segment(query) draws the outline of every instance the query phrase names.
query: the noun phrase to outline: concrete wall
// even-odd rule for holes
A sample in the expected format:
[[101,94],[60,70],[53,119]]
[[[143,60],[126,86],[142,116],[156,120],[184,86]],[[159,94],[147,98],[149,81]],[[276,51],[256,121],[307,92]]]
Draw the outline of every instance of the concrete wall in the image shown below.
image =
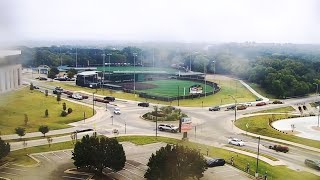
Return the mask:
[[0,66],[0,93],[2,93],[10,91],[16,89],[20,87],[22,83],[21,75],[22,69],[21,64],[18,64],[14,65],[6,65]]

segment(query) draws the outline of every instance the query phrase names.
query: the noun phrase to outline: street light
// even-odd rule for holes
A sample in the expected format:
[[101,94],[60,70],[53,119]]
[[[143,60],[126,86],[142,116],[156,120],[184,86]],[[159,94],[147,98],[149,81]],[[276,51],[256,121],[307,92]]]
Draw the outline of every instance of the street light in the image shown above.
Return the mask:
[[230,95],[227,96],[230,96],[235,102],[235,117],[234,122],[236,122],[236,118],[237,106],[237,101],[234,96]]
[[214,80],[215,71],[215,67],[216,69],[215,65],[216,67],[215,62],[216,61],[212,61],[212,63],[214,64],[213,77]]
[[156,113],[156,137],[157,139],[157,134],[158,134],[157,130],[158,130],[157,120],[158,110],[158,106],[154,106]]
[[107,54],[109,57],[109,70],[108,68],[109,74],[109,82],[110,80],[110,56],[113,54],[109,53]]
[[101,88],[102,84],[104,84],[105,76],[105,55],[106,57],[105,53],[102,54],[103,60],[103,78],[102,76],[103,81],[101,82],[101,86],[100,86]]
[[93,116],[94,114],[94,95],[95,93],[93,91],[92,95],[93,93]]
[[136,78],[135,77],[135,59],[137,55],[137,53],[133,53],[134,59],[134,96],[135,94],[135,89],[136,91],[135,83],[136,79],[135,81]]
[[260,135],[258,138],[258,150],[256,162],[256,172],[255,176],[258,177],[258,173],[259,159],[259,153],[260,139]]

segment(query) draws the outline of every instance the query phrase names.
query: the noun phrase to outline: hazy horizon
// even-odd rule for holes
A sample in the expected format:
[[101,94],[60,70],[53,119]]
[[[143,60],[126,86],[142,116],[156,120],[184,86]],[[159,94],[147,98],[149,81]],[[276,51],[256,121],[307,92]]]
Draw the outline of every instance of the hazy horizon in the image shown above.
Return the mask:
[[170,42],[193,43],[218,43],[233,42],[282,43],[305,44],[320,44],[320,37],[318,33],[320,29],[320,1],[314,0],[267,0],[257,1],[251,0],[227,1],[211,1],[207,0],[199,1],[191,0],[187,1],[177,0],[156,0],[152,1],[144,0],[121,0],[113,1],[93,0],[89,1],[79,0],[57,0],[53,1],[47,0],[30,0],[26,1],[12,0],[2,0],[0,4],[0,23],[1,27],[0,34],[0,44],[18,44],[22,42],[37,41],[67,42],[84,41],[92,42],[96,41],[137,42]]

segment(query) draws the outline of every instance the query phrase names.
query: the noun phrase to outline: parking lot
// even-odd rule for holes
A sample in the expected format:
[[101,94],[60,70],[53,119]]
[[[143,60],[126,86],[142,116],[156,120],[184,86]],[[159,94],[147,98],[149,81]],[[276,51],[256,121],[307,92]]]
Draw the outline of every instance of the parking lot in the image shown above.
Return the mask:
[[[71,159],[72,155],[71,150],[60,150],[62,151],[57,151],[32,154],[31,156],[39,161],[38,167],[24,167],[13,164],[7,164],[1,167],[0,168],[0,177],[17,180],[46,179],[83,180],[92,178],[93,174],[76,171]],[[128,180],[126,179],[135,180],[139,180],[144,179],[144,175],[147,169],[146,163],[147,164],[152,153],[156,152],[161,147],[166,145],[163,143],[157,143],[140,146],[135,145],[124,141],[123,146],[126,153],[127,161],[124,168],[121,171],[115,172],[108,168],[104,169],[104,173],[108,175],[109,179]],[[226,165],[221,167],[208,168],[203,179],[239,179],[249,179],[241,172],[229,166]]]

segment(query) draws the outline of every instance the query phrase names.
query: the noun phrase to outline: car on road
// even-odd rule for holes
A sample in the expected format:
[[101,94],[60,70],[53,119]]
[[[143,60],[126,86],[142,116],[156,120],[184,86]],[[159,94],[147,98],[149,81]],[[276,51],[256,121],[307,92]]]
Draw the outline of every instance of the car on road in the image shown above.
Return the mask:
[[220,107],[218,106],[213,106],[215,107],[211,107],[210,106],[209,111],[220,111]]
[[167,131],[175,133],[178,132],[179,128],[173,125],[165,124],[159,124],[158,127],[159,131]]
[[93,131],[93,129],[89,128],[87,129],[82,129],[74,131],[74,133],[79,133],[84,132]]
[[244,146],[244,142],[242,140],[235,138],[229,138],[228,140],[228,144],[230,144],[238,146]]
[[273,104],[283,104],[283,102],[278,100],[276,100],[271,103]]
[[33,86],[34,89],[39,89],[39,87],[37,86]]
[[308,167],[318,170],[320,170],[320,160],[315,160],[305,159],[305,163]]
[[76,93],[73,93],[71,96],[73,99],[82,100],[83,98],[80,94]]
[[260,102],[255,105],[257,106],[263,106],[267,104],[264,102]]
[[42,81],[40,80],[47,81],[47,78],[43,77],[39,77],[41,76],[37,77],[36,79],[40,79],[38,80]]
[[114,114],[120,115],[121,113],[120,108],[119,107],[115,107],[114,110]]
[[227,107],[227,111],[230,110],[234,110],[236,106],[234,105],[229,106]]
[[225,160],[221,158],[215,158],[217,159],[210,158],[206,160],[207,166],[208,167],[209,167],[224,166],[225,164]]
[[104,97],[104,100],[107,100],[112,102],[115,101],[115,97],[111,96],[108,96]]
[[247,106],[245,105],[238,105],[237,108],[237,110],[243,110],[247,109]]
[[140,102],[142,103],[138,103],[138,106],[145,107],[149,107],[149,103],[147,102]]
[[60,87],[55,87],[54,91],[53,89],[53,94],[59,94],[63,93],[63,89]]

